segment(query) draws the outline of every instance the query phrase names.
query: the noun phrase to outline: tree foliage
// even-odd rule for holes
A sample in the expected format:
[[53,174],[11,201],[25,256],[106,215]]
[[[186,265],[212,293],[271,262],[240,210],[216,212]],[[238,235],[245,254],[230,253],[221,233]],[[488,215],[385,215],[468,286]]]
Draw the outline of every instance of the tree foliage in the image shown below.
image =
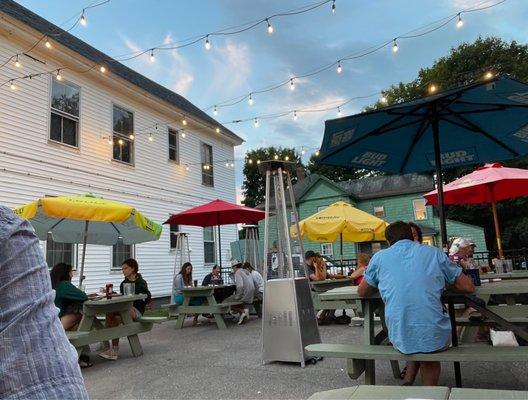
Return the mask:
[[[244,173],[244,180],[242,185],[242,189],[244,197],[244,204],[250,207],[254,207],[259,204],[264,202],[265,198],[265,178],[258,168],[259,161],[273,160],[276,155],[279,160],[287,160],[303,166],[298,153],[292,148],[272,147],[274,146],[255,149],[247,152],[244,164],[243,175]],[[296,183],[297,171],[292,172],[292,183]]]

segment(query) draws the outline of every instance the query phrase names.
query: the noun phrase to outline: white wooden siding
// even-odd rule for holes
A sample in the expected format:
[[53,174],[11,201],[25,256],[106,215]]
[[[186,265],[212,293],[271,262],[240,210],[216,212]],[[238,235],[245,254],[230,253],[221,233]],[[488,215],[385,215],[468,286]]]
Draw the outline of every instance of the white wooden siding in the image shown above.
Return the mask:
[[[77,74],[67,70],[61,72],[65,80],[81,87],[80,101],[79,149],[49,142],[50,97],[51,77],[44,76],[17,82],[17,91],[11,91],[8,84],[0,89],[0,203],[9,207],[18,206],[45,195],[91,193],[131,204],[156,221],[162,223],[172,214],[217,198],[234,202],[236,197],[234,170],[219,162],[234,159],[234,149],[231,143],[219,136],[201,129],[186,129],[186,138],[179,138],[180,150],[180,165],[168,160],[168,131],[166,125],[160,124],[157,130],[141,131],[154,124],[174,119],[174,115],[165,115],[153,107],[147,107],[140,92],[135,98],[109,88],[85,74]],[[169,248],[169,226],[164,226],[160,241],[137,245],[134,251],[142,272],[154,296],[166,295],[171,291],[174,254]],[[112,103],[121,105],[134,113],[135,140],[134,167],[112,161],[112,147],[106,140],[112,134]],[[89,245],[87,249],[85,275],[88,292],[95,291],[106,283],[120,284],[122,277],[120,272],[111,272],[111,247]],[[201,279],[210,269],[203,266],[203,228],[182,226],[180,230],[188,232],[195,279]],[[22,56],[22,71],[10,63],[0,70],[0,82],[26,74],[50,70],[59,66],[48,58],[46,66]],[[214,169],[214,188],[201,186],[200,141],[213,145]],[[222,227],[222,259],[225,266],[229,264],[228,253],[229,243],[237,239],[237,230],[235,225]],[[0,60],[6,59],[21,50],[14,42],[0,35]],[[151,131],[154,138],[153,143],[147,139]],[[79,245],[78,264],[83,250]],[[192,164],[189,172],[184,168],[187,163]],[[172,128],[182,128],[173,123]]]

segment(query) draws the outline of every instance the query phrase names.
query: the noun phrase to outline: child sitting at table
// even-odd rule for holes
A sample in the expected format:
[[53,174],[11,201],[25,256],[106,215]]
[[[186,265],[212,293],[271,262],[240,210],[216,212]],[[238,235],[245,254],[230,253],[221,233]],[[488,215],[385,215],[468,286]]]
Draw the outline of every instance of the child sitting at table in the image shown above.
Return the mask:
[[359,253],[357,256],[357,268],[349,273],[349,278],[353,280],[354,280],[354,285],[359,285],[363,279],[363,276],[370,260],[370,256],[368,254],[364,253]]

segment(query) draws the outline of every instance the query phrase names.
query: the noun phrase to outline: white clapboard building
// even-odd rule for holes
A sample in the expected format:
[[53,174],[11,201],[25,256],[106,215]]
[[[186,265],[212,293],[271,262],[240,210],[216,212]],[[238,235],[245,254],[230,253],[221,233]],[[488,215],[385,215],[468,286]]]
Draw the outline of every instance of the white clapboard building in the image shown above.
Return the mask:
[[[0,161],[0,205],[15,207],[45,196],[90,193],[130,204],[157,222],[163,223],[170,215],[218,198],[235,202],[234,146],[240,145],[243,140],[192,104],[186,99],[130,69],[11,0],[1,0],[0,5]],[[154,296],[168,295],[171,289],[175,242],[169,226],[164,225],[160,241],[130,246],[87,246],[86,265],[86,291],[93,291],[107,283],[118,284],[122,279],[120,268],[121,261],[129,257],[136,258]],[[222,254],[218,255],[213,228],[185,227],[179,228],[188,233],[195,279],[201,279],[221,256],[224,265],[230,264],[229,243],[237,239],[236,225],[222,227]],[[42,246],[50,266],[59,261],[65,261],[79,267],[83,246],[55,243],[49,238]]]

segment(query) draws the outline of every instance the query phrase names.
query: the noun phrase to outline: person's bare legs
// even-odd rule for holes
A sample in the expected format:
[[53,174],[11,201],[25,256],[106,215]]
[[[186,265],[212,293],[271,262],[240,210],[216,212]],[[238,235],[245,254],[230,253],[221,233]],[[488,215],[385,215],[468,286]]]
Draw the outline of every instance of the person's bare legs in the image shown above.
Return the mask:
[[440,362],[422,361],[420,364],[422,383],[423,386],[437,386],[441,369],[441,365]]
[[405,375],[403,379],[403,385],[412,385],[415,381],[417,375],[420,368],[420,362],[416,361],[408,361],[406,364],[406,371]]
[[[114,327],[118,326],[121,322],[121,318],[119,314],[115,313],[110,313],[112,314],[107,314],[106,319],[106,327]],[[112,339],[112,346],[116,348],[120,347],[119,346],[119,338],[115,339]]]
[[61,317],[60,320],[63,327],[65,331],[69,331],[70,330],[81,321],[82,317],[81,313],[77,312],[72,314],[67,314]]

